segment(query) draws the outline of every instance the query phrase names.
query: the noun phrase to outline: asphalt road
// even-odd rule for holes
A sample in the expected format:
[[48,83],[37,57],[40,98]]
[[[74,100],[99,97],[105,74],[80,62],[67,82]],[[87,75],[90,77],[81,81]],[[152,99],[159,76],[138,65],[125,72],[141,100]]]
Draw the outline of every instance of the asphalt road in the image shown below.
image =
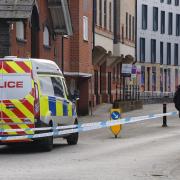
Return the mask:
[[[113,180],[162,180],[180,180],[180,119],[177,117],[168,117],[168,128],[162,128],[162,119],[126,125],[123,126],[123,130],[117,140],[114,138],[109,129],[103,129],[81,134],[78,145],[74,146],[68,146],[64,140],[56,139],[53,151],[51,152],[42,152],[35,147],[24,146],[16,148],[12,148],[4,146],[0,146],[0,180],[62,180]],[[123,115],[125,116],[136,116],[162,112],[162,105],[146,105],[143,110],[134,111]],[[80,118],[80,121],[91,121],[102,120],[109,115],[101,109],[92,117],[86,117]],[[168,111],[175,111],[173,104],[168,104]]]

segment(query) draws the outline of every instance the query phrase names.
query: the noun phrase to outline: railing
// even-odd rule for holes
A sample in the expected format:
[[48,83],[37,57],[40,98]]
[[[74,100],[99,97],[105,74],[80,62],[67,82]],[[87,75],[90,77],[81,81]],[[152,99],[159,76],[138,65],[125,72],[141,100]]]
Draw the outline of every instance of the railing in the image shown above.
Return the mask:
[[130,86],[125,86],[125,87],[120,89],[120,93],[119,97],[120,101],[131,101],[142,100],[145,104],[150,103],[155,103],[168,102],[172,102],[173,96],[174,96],[174,92],[168,92],[152,91],[148,91],[140,92],[139,86],[137,85],[128,85]]
[[128,86],[123,87],[125,88],[120,89],[120,100],[123,101],[128,101],[139,100],[140,98],[139,86],[135,85],[130,85]]
[[168,92],[152,91],[143,91],[145,92],[140,92],[140,100],[141,100],[145,103],[143,104],[156,103],[161,103],[168,102],[172,102],[174,96],[174,92]]

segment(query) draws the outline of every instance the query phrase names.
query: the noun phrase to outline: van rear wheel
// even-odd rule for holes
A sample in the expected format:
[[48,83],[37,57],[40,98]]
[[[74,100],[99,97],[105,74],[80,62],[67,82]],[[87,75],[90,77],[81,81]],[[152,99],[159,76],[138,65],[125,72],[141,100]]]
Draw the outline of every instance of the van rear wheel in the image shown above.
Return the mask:
[[42,139],[41,144],[42,149],[45,151],[51,151],[53,148],[53,136],[49,136],[51,137],[46,137]]
[[[79,137],[79,133],[78,132],[76,133],[71,134],[66,138],[67,140],[68,145],[76,145],[78,142]],[[77,119],[74,124],[78,124],[78,123]]]
[[[44,137],[39,140],[38,142],[40,146],[41,149],[42,147],[42,150],[47,152],[52,150],[53,148],[53,138],[54,140],[53,136],[47,136],[49,137]],[[53,127],[53,125],[52,120],[49,124],[49,127]],[[52,130],[50,131],[48,132],[50,132],[54,131]]]

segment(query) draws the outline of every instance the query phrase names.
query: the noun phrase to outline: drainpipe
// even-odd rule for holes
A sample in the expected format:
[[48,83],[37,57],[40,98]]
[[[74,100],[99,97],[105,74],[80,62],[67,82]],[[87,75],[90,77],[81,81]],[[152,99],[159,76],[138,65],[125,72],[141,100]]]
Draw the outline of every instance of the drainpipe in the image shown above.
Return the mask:
[[137,0],[135,0],[135,60],[134,65],[137,61]]
[[113,8],[114,14],[113,12],[114,16],[113,14],[114,20],[113,18],[114,23],[113,21],[114,30],[114,34],[113,32],[114,36],[114,44],[117,44],[117,8],[116,10],[117,6],[117,2],[118,1],[114,0],[114,4]]
[[61,43],[61,49],[62,47],[61,52],[61,70],[64,75],[64,36],[62,36]]
[[95,33],[96,19],[96,7],[97,9],[96,4],[96,0],[93,0],[93,20],[92,24],[93,38],[93,50],[95,46]]

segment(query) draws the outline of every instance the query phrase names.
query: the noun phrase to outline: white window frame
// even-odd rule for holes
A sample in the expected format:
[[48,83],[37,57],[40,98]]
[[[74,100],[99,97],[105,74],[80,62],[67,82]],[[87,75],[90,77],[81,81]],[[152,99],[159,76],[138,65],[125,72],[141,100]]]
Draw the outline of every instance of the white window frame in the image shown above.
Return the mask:
[[25,38],[25,30],[24,23],[21,21],[17,21],[16,24],[16,38],[19,40],[24,40]]
[[46,46],[50,46],[50,37],[49,30],[47,26],[44,27],[43,36],[43,45]]
[[88,41],[88,17],[87,16],[83,16],[83,40]]

